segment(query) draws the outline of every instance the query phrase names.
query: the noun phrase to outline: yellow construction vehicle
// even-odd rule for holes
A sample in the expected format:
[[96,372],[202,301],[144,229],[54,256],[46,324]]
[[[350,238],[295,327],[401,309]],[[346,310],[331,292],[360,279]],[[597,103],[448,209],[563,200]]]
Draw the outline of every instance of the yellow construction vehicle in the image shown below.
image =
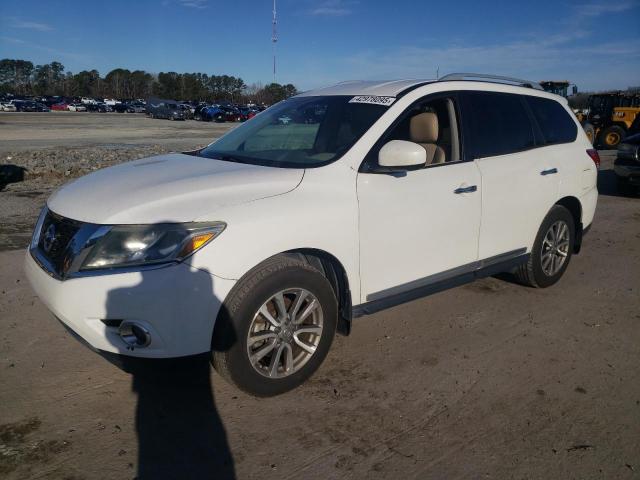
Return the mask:
[[625,138],[629,129],[640,112],[640,94],[625,92],[613,92],[590,95],[588,102],[588,110],[581,122],[589,137],[590,131],[595,145],[613,149]]
[[[613,149],[626,137],[628,131],[636,117],[640,115],[640,93],[618,92],[592,94],[589,98],[587,108],[584,113],[579,111],[576,115],[592,144],[598,146]],[[553,93],[566,97],[568,96],[568,90],[571,85],[569,81],[541,81],[540,84],[544,90]],[[572,93],[577,94],[577,86],[573,85]]]
[[[540,84],[545,91],[559,95],[568,98],[568,90],[571,85],[569,81],[563,80],[561,81],[541,81]],[[573,84],[572,93],[575,95],[577,92],[577,86]]]

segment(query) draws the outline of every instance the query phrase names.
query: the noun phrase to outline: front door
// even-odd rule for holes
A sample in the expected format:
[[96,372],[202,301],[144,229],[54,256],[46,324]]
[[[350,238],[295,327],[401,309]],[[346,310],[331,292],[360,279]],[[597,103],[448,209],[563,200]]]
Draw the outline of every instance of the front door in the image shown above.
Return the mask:
[[[461,161],[458,137],[457,111],[453,98],[440,98],[412,104],[397,124],[378,143],[378,147],[391,140],[406,140],[421,144],[431,154],[424,168],[407,171],[400,174],[366,173],[376,168],[362,169],[357,178],[357,188],[359,205],[361,302],[366,303],[417,288],[471,268],[478,259],[478,240],[481,212],[481,178],[476,163]],[[419,132],[411,122],[413,117],[424,113],[435,114],[438,121],[429,123],[428,131]],[[372,153],[377,160],[375,147]]]

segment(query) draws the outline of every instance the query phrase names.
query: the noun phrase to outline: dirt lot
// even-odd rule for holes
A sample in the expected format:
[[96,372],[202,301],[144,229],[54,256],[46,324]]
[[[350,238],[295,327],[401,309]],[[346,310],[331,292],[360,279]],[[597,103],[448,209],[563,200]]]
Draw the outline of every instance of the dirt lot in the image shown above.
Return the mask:
[[[357,320],[350,338],[338,337],[324,365],[310,382],[293,392],[271,399],[256,399],[236,391],[200,361],[184,366],[159,365],[153,372],[125,373],[76,342],[47,311],[26,284],[21,268],[23,251],[7,250],[0,253],[0,475],[8,479],[40,478],[69,479],[305,478],[518,479],[640,479],[640,369],[640,199],[616,196],[609,157],[600,173],[600,198],[594,226],[560,284],[545,290],[526,289],[505,279],[490,278]],[[0,206],[19,198],[41,205],[46,194],[31,195],[33,188],[50,188],[47,177],[9,185],[0,194]],[[215,125],[155,126],[158,121],[124,118],[150,126],[148,144],[156,141],[157,129],[170,129],[158,135],[177,136],[182,129],[202,128],[203,134],[181,148],[165,143],[169,149],[181,149],[207,142]],[[31,221],[16,211],[11,225],[21,233]],[[120,150],[117,158],[141,153],[136,146]],[[0,139],[5,148],[7,122],[4,115]],[[45,142],[38,146],[48,151],[56,146]],[[77,148],[95,148],[91,142]]]
[[[208,122],[155,120],[140,114],[106,114],[71,112],[51,112],[46,114],[38,113],[0,113],[0,251],[15,248],[20,248],[28,243],[29,231],[46,199],[54,189],[72,179],[98,169],[125,161],[173,151],[183,151],[192,150],[206,145],[237,124]],[[5,185],[2,177],[14,182],[16,175],[24,177],[25,181]]]

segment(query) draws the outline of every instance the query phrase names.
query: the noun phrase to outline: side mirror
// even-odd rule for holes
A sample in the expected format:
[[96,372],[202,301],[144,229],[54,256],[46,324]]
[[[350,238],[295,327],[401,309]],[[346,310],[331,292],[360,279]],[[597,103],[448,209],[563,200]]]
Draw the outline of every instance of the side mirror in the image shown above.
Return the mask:
[[424,166],[426,162],[426,150],[421,146],[413,142],[401,140],[392,140],[387,143],[380,149],[378,157],[378,162],[381,167],[392,167],[399,168]]

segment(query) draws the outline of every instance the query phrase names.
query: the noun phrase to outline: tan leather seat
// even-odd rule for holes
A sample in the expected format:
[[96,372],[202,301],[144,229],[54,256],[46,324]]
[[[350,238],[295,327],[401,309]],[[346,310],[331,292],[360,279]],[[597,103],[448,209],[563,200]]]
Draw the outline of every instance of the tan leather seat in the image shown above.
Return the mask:
[[417,143],[423,147],[427,152],[426,161],[427,165],[445,163],[445,153],[443,149],[435,143],[438,139],[439,127],[436,113],[426,112],[413,116],[410,121],[410,137],[412,142]]

